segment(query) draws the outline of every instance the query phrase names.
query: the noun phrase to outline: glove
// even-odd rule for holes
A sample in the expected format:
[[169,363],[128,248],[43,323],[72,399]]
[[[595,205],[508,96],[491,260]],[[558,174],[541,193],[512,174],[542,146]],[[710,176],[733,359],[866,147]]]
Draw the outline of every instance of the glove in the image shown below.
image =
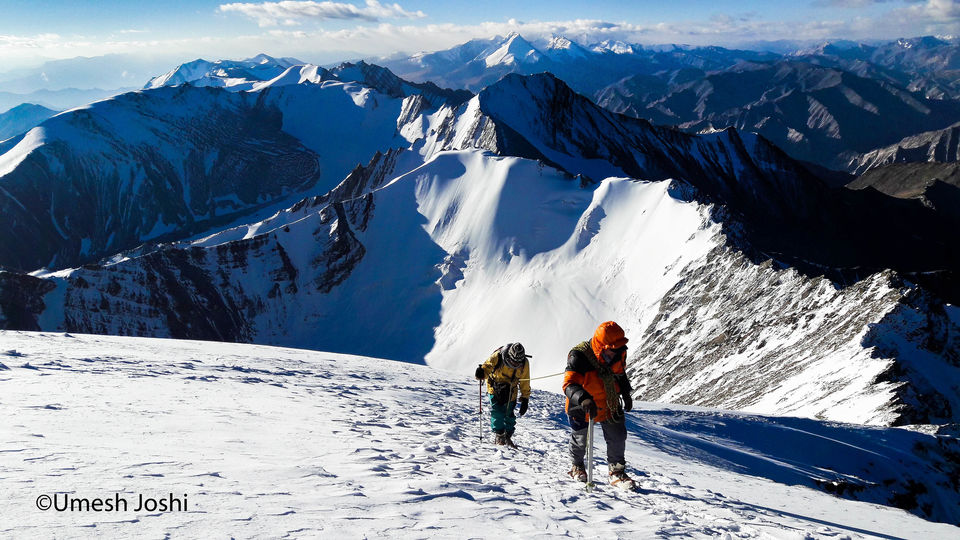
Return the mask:
[[622,394],[623,408],[624,412],[631,412],[633,404],[632,397],[628,394],[624,393],[626,394]]
[[518,417],[522,417],[526,413],[528,409],[529,398],[520,397],[520,406],[519,410],[517,414]]
[[486,376],[483,368],[481,364],[475,372],[475,378],[478,380],[483,380]]
[[596,405],[594,401],[590,398],[586,398],[581,401],[580,406],[591,418],[595,418],[597,414],[598,410]]

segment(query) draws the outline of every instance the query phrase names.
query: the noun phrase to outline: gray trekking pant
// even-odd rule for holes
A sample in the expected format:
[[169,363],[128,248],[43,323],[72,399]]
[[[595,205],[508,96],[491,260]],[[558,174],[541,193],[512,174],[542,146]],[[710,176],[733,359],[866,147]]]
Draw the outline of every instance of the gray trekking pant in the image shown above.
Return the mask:
[[[625,465],[625,446],[627,435],[625,421],[616,422],[606,421],[595,425],[594,431],[594,439],[597,434],[597,427],[601,427],[607,450],[607,461],[609,465]],[[585,468],[584,459],[586,452],[587,439],[589,425],[582,421],[577,421],[571,416],[571,426],[573,430],[571,436],[570,456],[574,465]]]

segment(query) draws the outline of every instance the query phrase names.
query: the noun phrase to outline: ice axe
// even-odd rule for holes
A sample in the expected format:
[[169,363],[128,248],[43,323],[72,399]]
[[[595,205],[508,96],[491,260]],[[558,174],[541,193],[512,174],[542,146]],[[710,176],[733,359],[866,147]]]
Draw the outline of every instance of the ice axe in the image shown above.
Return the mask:
[[593,438],[595,420],[590,416],[587,437],[587,474],[586,491],[591,492],[594,486],[593,477],[593,449],[594,445]]
[[482,408],[483,400],[483,395],[482,397],[483,389],[483,380],[480,380],[479,383],[479,440],[482,446],[483,417]]

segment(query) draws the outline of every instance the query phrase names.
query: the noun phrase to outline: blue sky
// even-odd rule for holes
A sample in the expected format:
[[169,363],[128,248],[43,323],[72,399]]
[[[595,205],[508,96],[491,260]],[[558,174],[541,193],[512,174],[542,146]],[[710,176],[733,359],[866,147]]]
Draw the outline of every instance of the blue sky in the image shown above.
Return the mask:
[[673,43],[734,45],[758,40],[884,39],[930,34],[960,34],[960,0],[808,0],[782,1],[681,0],[635,1],[596,0],[589,2],[561,0],[489,1],[400,0],[396,2],[371,0],[252,2],[232,2],[197,0],[139,1],[102,0],[92,1],[35,0],[29,2],[0,0],[0,55],[7,68],[35,64],[50,59],[119,53],[228,58],[248,57],[260,52],[323,62],[350,57],[443,49],[470,39],[518,31],[531,39],[555,33],[582,40],[618,39],[641,44]]

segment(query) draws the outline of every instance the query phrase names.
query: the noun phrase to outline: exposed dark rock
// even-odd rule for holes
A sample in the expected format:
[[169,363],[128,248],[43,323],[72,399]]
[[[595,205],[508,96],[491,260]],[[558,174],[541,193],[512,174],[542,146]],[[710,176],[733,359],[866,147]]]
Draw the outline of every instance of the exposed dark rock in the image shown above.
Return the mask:
[[56,287],[54,283],[27,275],[14,273],[0,270],[0,329],[8,329],[36,331],[41,329],[36,319],[44,312],[46,307],[42,298]]
[[[960,190],[960,163],[944,163],[918,162],[916,163],[895,163],[871,168],[846,186],[851,189],[858,190],[870,187],[892,197],[907,199],[920,199],[931,203],[927,195],[928,191],[934,192],[933,198],[950,197],[946,194],[952,190]],[[960,212],[953,212],[949,207],[943,209],[946,213],[956,216],[960,221]],[[933,188],[938,181],[946,185]]]

